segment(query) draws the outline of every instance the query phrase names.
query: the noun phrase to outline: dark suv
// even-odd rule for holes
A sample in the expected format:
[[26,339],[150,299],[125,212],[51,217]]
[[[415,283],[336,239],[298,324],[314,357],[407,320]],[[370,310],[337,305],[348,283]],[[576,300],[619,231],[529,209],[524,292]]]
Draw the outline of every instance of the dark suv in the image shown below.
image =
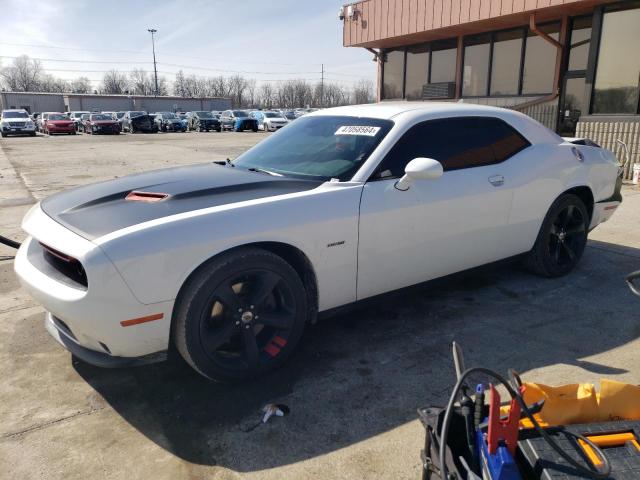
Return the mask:
[[221,125],[219,120],[212,115],[212,112],[208,111],[193,111],[187,113],[188,124],[189,126],[189,130],[206,131],[215,130],[219,132],[221,131]]

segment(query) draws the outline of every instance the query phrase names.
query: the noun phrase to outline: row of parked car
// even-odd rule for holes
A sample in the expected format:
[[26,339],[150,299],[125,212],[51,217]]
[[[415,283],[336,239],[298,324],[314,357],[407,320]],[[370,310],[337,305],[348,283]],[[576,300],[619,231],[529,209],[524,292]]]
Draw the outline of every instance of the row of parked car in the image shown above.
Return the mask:
[[93,112],[86,111],[58,112],[38,112],[30,115],[24,110],[3,110],[0,127],[2,135],[26,133],[34,135],[38,132],[49,134],[73,134],[79,133],[98,134],[118,134],[122,132],[135,133],[142,132],[146,133],[200,131],[215,131],[220,132],[225,130],[240,131],[275,131],[314,109],[305,109],[289,110],[276,109],[272,110],[236,110],[214,111],[168,112],[149,113],[145,111]]

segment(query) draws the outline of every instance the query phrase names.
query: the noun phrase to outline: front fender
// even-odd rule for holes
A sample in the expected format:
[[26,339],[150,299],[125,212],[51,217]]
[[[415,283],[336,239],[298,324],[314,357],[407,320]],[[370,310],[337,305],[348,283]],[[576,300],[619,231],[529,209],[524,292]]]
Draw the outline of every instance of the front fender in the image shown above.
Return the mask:
[[362,184],[332,184],[328,183],[314,190],[210,208],[163,218],[137,225],[95,240],[114,264],[136,297],[144,304],[175,299],[183,283],[196,268],[213,257],[230,249],[259,242],[275,242],[290,245],[302,251],[310,261],[317,277],[320,311],[355,301],[356,283],[358,224],[358,210]]

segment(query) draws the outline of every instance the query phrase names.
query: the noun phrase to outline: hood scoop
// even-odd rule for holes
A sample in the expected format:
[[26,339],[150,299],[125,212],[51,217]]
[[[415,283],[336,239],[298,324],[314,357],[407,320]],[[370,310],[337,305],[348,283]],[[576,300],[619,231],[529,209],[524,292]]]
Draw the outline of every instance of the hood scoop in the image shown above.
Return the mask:
[[161,201],[169,197],[169,194],[163,193],[150,192],[140,191],[131,191],[125,198],[125,200],[130,201],[155,202]]

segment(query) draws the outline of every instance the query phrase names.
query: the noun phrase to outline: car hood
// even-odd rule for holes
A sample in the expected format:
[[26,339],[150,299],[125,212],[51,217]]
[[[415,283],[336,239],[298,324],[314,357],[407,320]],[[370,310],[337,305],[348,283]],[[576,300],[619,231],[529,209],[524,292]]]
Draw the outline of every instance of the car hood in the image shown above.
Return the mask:
[[[318,187],[322,182],[281,177],[215,164],[205,164],[159,170],[80,187],[56,194],[42,201],[41,208],[47,215],[76,233],[90,240],[97,238],[112,232],[148,221],[195,210],[238,202],[309,190]],[[163,199],[155,202],[125,199],[134,191],[169,195]]]

